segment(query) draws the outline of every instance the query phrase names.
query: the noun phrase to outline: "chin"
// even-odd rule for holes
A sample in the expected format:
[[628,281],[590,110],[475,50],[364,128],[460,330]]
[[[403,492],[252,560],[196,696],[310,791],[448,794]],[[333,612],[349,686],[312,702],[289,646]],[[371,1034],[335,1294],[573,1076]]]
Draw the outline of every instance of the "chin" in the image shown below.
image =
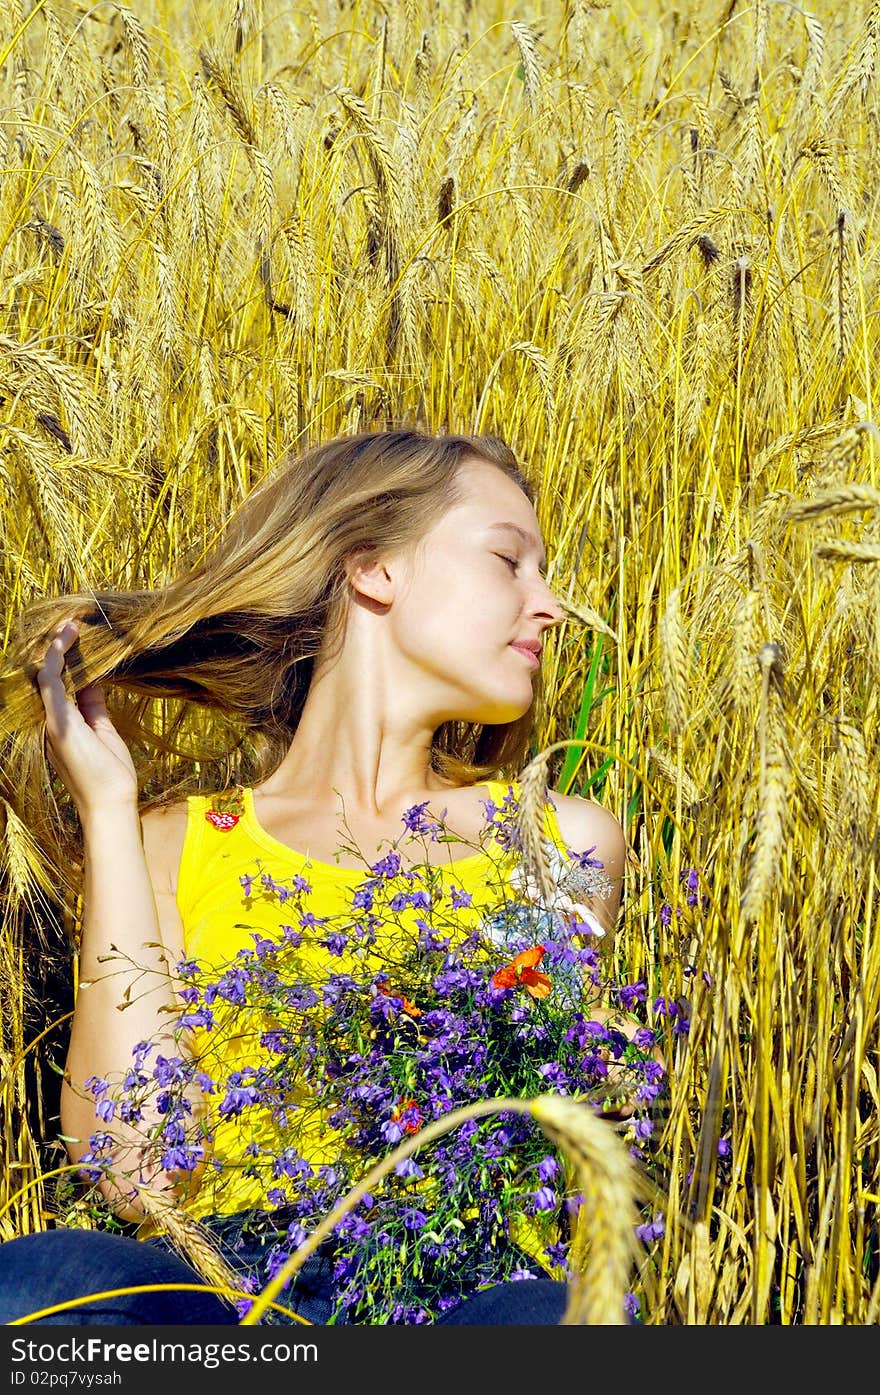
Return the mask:
[[462,715],[461,720],[488,725],[508,725],[520,719],[529,709],[533,701],[533,694],[529,691],[520,701],[508,696],[501,700],[496,699],[483,702],[466,715]]

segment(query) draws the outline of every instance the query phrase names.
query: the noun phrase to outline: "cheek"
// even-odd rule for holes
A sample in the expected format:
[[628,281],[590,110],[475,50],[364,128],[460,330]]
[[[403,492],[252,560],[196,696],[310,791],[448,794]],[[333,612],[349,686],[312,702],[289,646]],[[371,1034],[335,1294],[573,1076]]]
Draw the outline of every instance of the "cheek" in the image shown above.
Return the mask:
[[493,578],[472,568],[446,566],[414,588],[409,599],[410,606],[424,624],[431,626],[478,625],[484,612],[492,608],[496,608],[502,598],[497,585],[493,585]]
[[457,655],[466,656],[471,664],[475,653],[484,654],[489,646],[502,643],[510,627],[509,615],[500,618],[498,594],[487,587],[481,587],[472,574],[467,579],[449,575],[412,590],[405,605],[398,613],[396,628],[397,641],[403,650],[414,657],[436,656],[446,663]]

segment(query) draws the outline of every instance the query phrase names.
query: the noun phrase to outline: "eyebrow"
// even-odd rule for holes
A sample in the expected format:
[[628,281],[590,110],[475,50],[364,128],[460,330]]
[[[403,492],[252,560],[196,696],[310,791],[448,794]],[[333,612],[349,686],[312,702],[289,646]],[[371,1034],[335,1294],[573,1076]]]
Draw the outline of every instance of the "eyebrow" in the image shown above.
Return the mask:
[[[528,545],[532,544],[534,540],[533,536],[520,526],[511,521],[493,523],[490,528],[494,530],[506,529],[514,531],[520,537],[522,541]],[[542,572],[546,570],[547,566],[547,557],[542,548],[539,567]]]

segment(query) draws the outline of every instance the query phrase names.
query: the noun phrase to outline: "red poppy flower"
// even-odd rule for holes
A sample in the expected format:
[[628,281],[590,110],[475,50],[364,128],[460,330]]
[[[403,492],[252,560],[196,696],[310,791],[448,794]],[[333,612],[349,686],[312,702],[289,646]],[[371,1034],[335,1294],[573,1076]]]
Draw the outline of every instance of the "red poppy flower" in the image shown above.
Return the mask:
[[492,979],[492,986],[498,989],[523,987],[533,998],[542,999],[550,994],[552,987],[550,978],[535,968],[541,961],[545,952],[544,945],[538,945],[517,954],[511,963],[496,972]]
[[399,997],[402,1001],[402,1009],[404,1013],[414,1018],[422,1015],[422,1012],[403,994],[395,991],[384,982],[378,982],[375,986],[376,991],[386,996],[390,996]]
[[422,1115],[416,1101],[412,1098],[399,1101],[391,1117],[392,1121],[399,1122],[403,1120],[403,1116],[407,1113],[408,1117],[402,1124],[404,1133],[412,1135],[420,1129],[422,1124]]

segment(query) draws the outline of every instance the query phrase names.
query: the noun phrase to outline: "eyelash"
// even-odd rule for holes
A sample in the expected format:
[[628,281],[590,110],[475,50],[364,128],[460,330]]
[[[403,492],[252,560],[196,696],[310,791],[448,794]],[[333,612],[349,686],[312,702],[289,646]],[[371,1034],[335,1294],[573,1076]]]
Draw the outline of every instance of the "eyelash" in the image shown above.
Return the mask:
[[[518,561],[503,554],[494,554],[504,561],[515,571],[516,571],[519,565]],[[548,581],[544,572],[539,573],[543,581]]]

